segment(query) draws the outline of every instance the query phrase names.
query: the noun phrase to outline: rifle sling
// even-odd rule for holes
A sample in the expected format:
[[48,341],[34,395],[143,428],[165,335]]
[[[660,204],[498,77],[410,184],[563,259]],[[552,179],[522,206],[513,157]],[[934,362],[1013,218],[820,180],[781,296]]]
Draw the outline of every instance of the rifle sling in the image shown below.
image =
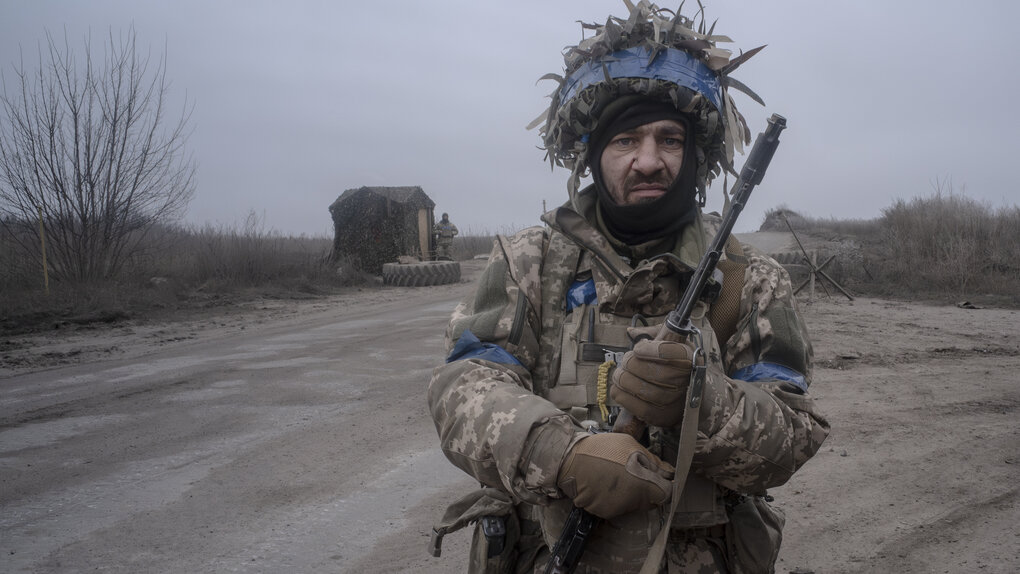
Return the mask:
[[695,367],[691,383],[688,388],[676,459],[674,479],[672,483],[672,499],[666,520],[657,536],[641,569],[639,574],[658,574],[664,556],[671,527],[692,462],[695,451],[701,398],[706,368],[703,364]]

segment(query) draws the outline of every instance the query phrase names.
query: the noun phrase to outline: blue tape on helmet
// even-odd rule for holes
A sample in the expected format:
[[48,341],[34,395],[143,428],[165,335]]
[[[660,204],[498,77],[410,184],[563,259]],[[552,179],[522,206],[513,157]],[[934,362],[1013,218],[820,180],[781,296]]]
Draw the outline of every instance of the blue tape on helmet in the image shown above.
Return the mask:
[[705,96],[718,110],[722,110],[721,84],[717,75],[703,62],[685,51],[671,48],[662,50],[649,65],[648,61],[650,52],[646,46],[638,46],[615,52],[598,60],[586,62],[567,78],[560,90],[559,102],[567,102],[574,98],[579,92],[592,85],[607,81],[604,73],[603,64],[611,78],[642,78],[664,80],[695,91]]

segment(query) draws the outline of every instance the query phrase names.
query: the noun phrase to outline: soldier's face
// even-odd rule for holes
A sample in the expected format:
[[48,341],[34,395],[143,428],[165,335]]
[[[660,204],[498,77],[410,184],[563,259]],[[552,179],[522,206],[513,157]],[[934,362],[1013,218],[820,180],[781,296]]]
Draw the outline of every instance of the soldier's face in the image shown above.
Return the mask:
[[665,194],[679,173],[684,159],[685,126],[675,120],[661,120],[642,125],[614,136],[606,146],[600,160],[602,179],[612,198],[619,205],[635,204],[653,200]]

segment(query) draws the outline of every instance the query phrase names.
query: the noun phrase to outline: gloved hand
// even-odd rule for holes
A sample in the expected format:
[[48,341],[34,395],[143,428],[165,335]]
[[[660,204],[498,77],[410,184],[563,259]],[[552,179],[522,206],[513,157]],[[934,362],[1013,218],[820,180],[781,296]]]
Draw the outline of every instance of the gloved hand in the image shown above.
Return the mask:
[[671,481],[674,469],[642,446],[630,435],[619,433],[604,433],[591,435],[580,440],[569,450],[559,471],[557,486],[578,506],[602,518],[610,518],[633,511],[650,509],[666,502],[671,494]]
[[682,419],[685,398],[691,377],[694,350],[688,344],[673,340],[653,340],[643,339],[636,342],[632,350],[626,353],[620,363],[613,371],[610,392],[612,399],[638,418],[652,426],[669,427],[677,425]]

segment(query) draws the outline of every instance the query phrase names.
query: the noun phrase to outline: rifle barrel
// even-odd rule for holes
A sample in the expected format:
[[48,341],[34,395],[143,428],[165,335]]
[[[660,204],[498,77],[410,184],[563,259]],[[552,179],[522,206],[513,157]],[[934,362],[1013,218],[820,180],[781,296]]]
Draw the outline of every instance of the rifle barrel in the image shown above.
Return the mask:
[[[703,256],[679,304],[667,317],[663,328],[681,334],[689,332],[689,318],[708,281],[716,267],[724,247],[730,236],[736,221],[743,209],[754,187],[761,182],[779,144],[779,134],[786,126],[786,119],[778,114],[773,114],[770,118],[765,132],[759,135],[742,169],[735,187],[733,200],[709,248]],[[660,340],[665,334],[664,329],[660,334]]]

